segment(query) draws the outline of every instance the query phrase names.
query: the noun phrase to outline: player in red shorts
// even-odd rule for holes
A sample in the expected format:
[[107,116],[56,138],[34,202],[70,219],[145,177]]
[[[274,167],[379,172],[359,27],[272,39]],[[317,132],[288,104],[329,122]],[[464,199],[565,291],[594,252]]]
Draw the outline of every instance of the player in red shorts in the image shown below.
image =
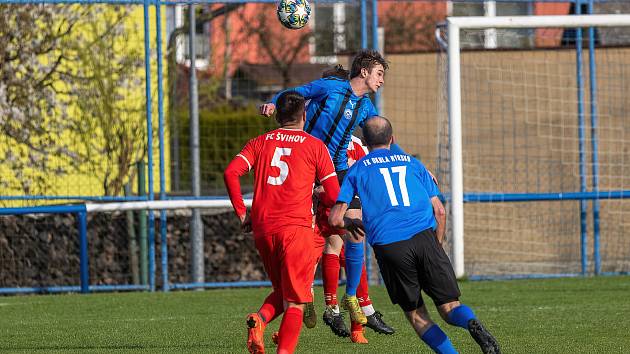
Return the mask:
[[[340,189],[329,153],[323,142],[304,132],[303,128],[306,117],[303,97],[295,92],[289,91],[282,94],[278,99],[276,120],[280,123],[281,127],[249,141],[243,149],[230,163],[226,169],[224,178],[233,207],[245,231],[253,231],[255,244],[274,289],[258,311],[247,316],[248,335],[247,346],[250,353],[264,353],[263,333],[267,324],[284,312],[279,332],[277,353],[293,353],[297,344],[302,323],[304,304],[312,301],[311,286],[314,277],[313,268],[315,260],[313,256],[314,240],[312,204],[313,184],[318,180],[324,187],[324,191],[320,196],[322,203],[327,206],[333,205]],[[254,197],[250,215],[247,215],[241,193],[239,178],[254,169]]]
[[[333,229],[328,226],[327,220],[330,209],[320,206],[317,212],[317,221],[315,230],[317,251],[321,258],[322,272],[326,309],[323,316],[324,321],[337,336],[350,337],[353,342],[364,344],[369,342],[364,335],[364,330],[361,324],[351,321],[351,328],[348,332],[343,316],[339,310],[337,299],[337,291],[340,267],[345,266],[345,260],[343,248],[337,253],[330,249],[324,252],[325,237],[334,234],[339,234],[339,231]],[[393,334],[394,330],[383,321],[381,313],[374,310],[368,291],[368,281],[366,268],[364,263],[359,285],[357,289],[357,296],[360,305],[368,320],[367,326],[378,333],[387,334]],[[367,154],[366,149],[359,138],[352,136],[348,149],[348,165],[352,164]]]

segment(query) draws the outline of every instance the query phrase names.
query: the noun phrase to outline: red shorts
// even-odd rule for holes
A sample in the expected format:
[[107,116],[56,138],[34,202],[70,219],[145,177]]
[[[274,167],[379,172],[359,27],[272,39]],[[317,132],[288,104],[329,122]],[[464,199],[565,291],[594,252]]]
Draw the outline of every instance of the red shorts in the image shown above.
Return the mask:
[[326,242],[326,240],[324,236],[321,232],[317,224],[316,224],[314,228],[314,257],[315,267],[318,264],[322,256],[323,252]]
[[314,279],[313,267],[314,261],[313,255],[314,241],[313,228],[298,226],[291,226],[278,231],[261,235],[254,235],[255,245],[262,259],[264,267],[275,290],[282,292],[282,298],[289,302],[302,303],[312,302],[311,285]]
[[327,237],[331,235],[341,235],[345,233],[345,230],[333,228],[328,222],[328,218],[331,210],[331,208],[325,208],[321,203],[318,207],[316,214],[316,218],[315,222],[320,231],[323,237]]

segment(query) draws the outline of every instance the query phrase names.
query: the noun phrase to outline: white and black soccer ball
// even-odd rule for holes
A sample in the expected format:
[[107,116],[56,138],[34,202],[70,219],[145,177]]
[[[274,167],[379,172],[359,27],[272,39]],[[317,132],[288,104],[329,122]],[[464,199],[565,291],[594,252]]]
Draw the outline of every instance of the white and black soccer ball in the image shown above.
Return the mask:
[[283,26],[289,29],[299,29],[305,26],[308,22],[311,10],[310,6],[307,0],[280,0],[277,6],[277,15],[279,20]]

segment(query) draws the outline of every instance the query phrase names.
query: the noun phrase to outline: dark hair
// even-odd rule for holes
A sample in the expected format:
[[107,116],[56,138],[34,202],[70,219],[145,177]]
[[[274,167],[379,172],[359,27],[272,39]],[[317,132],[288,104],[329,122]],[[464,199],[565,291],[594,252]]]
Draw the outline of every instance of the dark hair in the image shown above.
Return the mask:
[[351,79],[360,75],[361,69],[366,68],[370,73],[374,66],[378,64],[382,65],[385,70],[388,69],[388,64],[379,52],[375,50],[366,50],[368,49],[360,51],[354,58],[351,66],[350,77]]
[[377,116],[371,118],[367,120],[363,128],[363,137],[368,147],[370,147],[389,144],[393,133],[392,125],[387,118],[381,116]]
[[304,97],[295,91],[286,91],[279,96],[276,103],[276,121],[281,125],[297,121],[302,117],[305,109],[305,101]]
[[349,75],[349,71],[343,68],[344,67],[340,64],[339,64],[334,67],[330,69],[325,70],[322,74],[322,78],[331,77],[336,77],[344,80],[348,80]]

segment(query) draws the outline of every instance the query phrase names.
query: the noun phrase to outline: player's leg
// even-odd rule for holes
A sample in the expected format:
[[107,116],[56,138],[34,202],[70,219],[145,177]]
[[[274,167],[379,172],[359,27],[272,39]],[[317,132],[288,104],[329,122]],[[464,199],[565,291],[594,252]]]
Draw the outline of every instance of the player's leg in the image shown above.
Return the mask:
[[427,312],[421,295],[420,270],[419,264],[414,247],[414,238],[409,240],[401,241],[386,245],[378,245],[373,247],[382,277],[392,303],[399,305],[419,337],[437,353],[456,353],[449,339],[439,327],[432,322]]
[[323,283],[325,302],[327,306],[336,307],[338,303],[337,300],[337,292],[339,279],[340,265],[339,257],[343,244],[342,238],[338,235],[331,235],[325,238],[326,243],[324,248],[322,260],[322,273]]
[[393,328],[386,324],[382,317],[382,313],[374,309],[372,302],[369,296],[368,287],[367,269],[364,263],[361,278],[361,280],[357,289],[357,299],[359,300],[359,304],[367,319],[366,327],[370,328],[378,333],[391,335],[396,332]]
[[269,295],[268,295],[260,309],[257,312],[261,318],[265,325],[269,324],[284,312],[283,296],[282,295],[281,289],[276,289]]
[[[356,237],[348,233],[345,238],[344,249],[345,247],[346,271],[346,279],[347,279],[345,295],[342,303],[344,308],[348,311],[352,320],[365,325],[367,322],[365,315],[362,311],[356,296],[357,289],[360,282],[364,261],[364,241],[362,237]],[[361,210],[354,205],[355,201],[353,200],[350,205],[348,210],[345,215],[350,218],[361,218]],[[360,208],[360,203],[358,207]]]
[[267,324],[284,312],[283,296],[280,284],[281,276],[279,269],[280,265],[275,254],[275,249],[273,239],[273,235],[270,234],[266,235],[255,235],[254,239],[256,247],[261,258],[265,270],[272,283],[274,290],[265,300],[259,311],[248,315],[246,322],[248,330],[247,346],[249,353],[264,353],[264,332]]
[[292,227],[284,230],[276,240],[284,256],[281,260],[281,283],[283,296],[288,305],[283,317],[278,336],[278,353],[293,353],[297,345],[302,325],[304,304],[312,301],[311,285],[314,277],[312,262],[304,262],[304,254],[312,254],[314,246],[314,236],[312,228],[304,227]]
[[326,244],[324,249],[324,253],[322,257],[322,276],[323,280],[324,296],[326,307],[323,316],[324,323],[330,327],[334,334],[343,337],[350,337],[350,332],[346,325],[338,304],[337,295],[340,268],[340,255],[343,245],[343,241],[339,235],[331,235],[326,238]]
[[[378,333],[389,334],[393,334],[395,331],[384,322],[382,318],[382,314],[374,309],[368,291],[367,269],[364,263],[361,276],[361,280],[357,289],[357,298],[362,310],[366,316],[368,322],[365,326],[372,329]],[[364,326],[357,322],[351,320],[350,336],[351,340],[355,343],[365,344],[369,342],[365,336],[365,331]],[[344,251],[343,248],[340,257],[340,262],[342,267],[345,267],[345,258]]]
[[[313,269],[313,274],[315,274],[317,269],[318,265],[321,261],[325,244],[325,239],[321,232],[319,227],[314,222],[314,232],[315,236],[314,240]],[[308,328],[313,328],[316,326],[317,318],[313,301],[305,304],[303,320],[304,325]],[[314,281],[311,285],[311,294],[314,295]]]
[[463,328],[467,330],[480,347],[483,353],[497,354],[501,352],[498,343],[491,333],[489,332],[477,318],[471,308],[464,304],[462,304],[458,301],[453,301],[448,303],[438,306],[438,310],[442,318],[449,324]]
[[[365,331],[363,325],[355,321],[351,321],[350,334],[350,338],[352,342],[362,344],[366,344],[369,342],[365,336]],[[365,297],[369,298],[369,295],[367,295],[367,286],[364,286],[363,273],[361,280],[357,289],[357,297],[360,305],[363,298]],[[346,265],[345,260],[345,253],[343,247],[340,256],[340,262],[341,266],[345,268]]]
[[423,247],[426,253],[423,276],[423,289],[433,300],[442,318],[449,324],[466,329],[481,348],[483,353],[500,353],[500,349],[496,340],[477,318],[471,308],[459,302],[459,296],[461,295],[451,263],[443,249],[439,244],[432,230],[428,230],[422,234]]
[[288,302],[288,306],[283,316],[278,335],[277,341],[278,346],[277,353],[282,354],[286,354],[293,353],[298,343],[299,336],[301,329],[304,307],[303,303]]
[[404,312],[407,318],[421,340],[437,353],[441,353],[448,354],[457,353],[450,340],[446,334],[442,331],[440,327],[431,320],[426,308],[424,304],[415,310]]

